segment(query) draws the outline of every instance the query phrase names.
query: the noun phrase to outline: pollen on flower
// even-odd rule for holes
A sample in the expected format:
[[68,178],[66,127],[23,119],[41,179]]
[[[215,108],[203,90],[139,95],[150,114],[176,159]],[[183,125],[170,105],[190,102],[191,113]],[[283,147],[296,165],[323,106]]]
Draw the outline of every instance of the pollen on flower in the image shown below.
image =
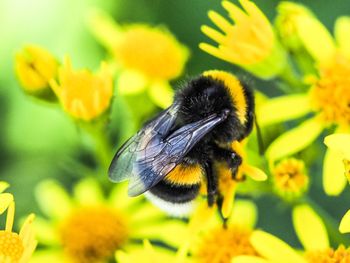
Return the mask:
[[300,195],[305,191],[308,186],[309,178],[305,172],[304,162],[300,160],[293,158],[287,158],[278,163],[272,172],[274,185],[276,191],[284,197],[296,197]]
[[19,262],[23,254],[24,250],[24,246],[22,242],[22,241],[17,233],[15,233],[7,231],[0,231],[0,262],[4,262],[15,263]]
[[322,119],[327,125],[336,124],[345,127],[349,127],[350,123],[350,60],[339,55],[335,57],[333,61],[326,64],[320,65],[320,75],[314,84],[312,89],[310,91],[310,98],[316,112],[319,112]]
[[231,262],[232,258],[236,256],[243,255],[249,255],[258,256],[257,252],[251,245],[249,240],[251,235],[251,231],[247,229],[237,226],[232,225],[227,228],[218,228],[211,231],[204,237],[200,244],[198,251],[195,252],[195,257],[197,262],[204,263],[227,263]]
[[142,25],[135,25],[127,28],[119,42],[114,47],[114,53],[117,58],[125,68],[136,70],[144,74],[148,77],[156,79],[163,79],[167,80],[175,78],[181,74],[185,63],[188,57],[188,50],[183,46],[168,32],[159,28],[153,28]]
[[78,263],[100,262],[113,256],[113,253],[125,243],[128,237],[128,228],[124,217],[115,211],[104,207],[84,207],[73,212],[60,226],[60,234],[63,247],[68,256]]
[[306,258],[309,263],[321,263],[319,262],[326,263],[345,263],[350,262],[350,248],[346,248],[342,245],[340,245],[336,250],[329,248],[325,250],[321,251],[310,252],[306,253]]

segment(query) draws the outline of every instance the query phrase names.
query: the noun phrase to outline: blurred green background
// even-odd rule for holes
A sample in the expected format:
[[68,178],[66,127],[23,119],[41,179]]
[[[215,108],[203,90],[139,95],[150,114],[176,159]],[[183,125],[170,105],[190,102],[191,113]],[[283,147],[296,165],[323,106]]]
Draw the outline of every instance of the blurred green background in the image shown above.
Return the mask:
[[[14,74],[13,65],[15,52],[28,42],[43,46],[60,59],[66,54],[70,54],[74,68],[86,67],[92,69],[98,68],[100,61],[106,57],[106,52],[93,37],[86,26],[86,15],[90,8],[99,7],[108,12],[120,23],[143,22],[155,25],[164,24],[176,35],[179,40],[190,48],[191,56],[183,77],[199,74],[204,70],[215,68],[238,71],[234,66],[219,60],[199,50],[198,44],[208,39],[198,30],[202,24],[210,24],[206,11],[213,9],[223,14],[225,13],[218,0],[178,0],[174,1],[160,0],[133,0],[129,1],[105,0],[0,0],[0,129],[1,133],[0,144],[0,180],[8,181],[11,185],[10,191],[15,195],[16,200],[17,216],[20,217],[30,212],[39,212],[34,199],[34,190],[37,183],[44,178],[55,178],[69,187],[70,183],[77,178],[76,169],[68,164],[72,159],[81,158],[82,138],[78,130],[69,118],[62,113],[57,106],[46,105],[26,95],[22,92]],[[263,197],[258,200],[259,210],[259,219],[258,226],[279,236],[294,245],[299,245],[291,226],[290,212],[277,197]],[[311,197],[324,207],[329,214],[339,219],[349,207],[350,194],[347,190],[338,198],[326,197],[321,187],[321,159],[318,164],[311,168],[314,178],[312,185]],[[342,15],[350,15],[350,7],[349,0],[300,1],[310,7],[324,24],[331,30],[336,17]],[[257,4],[272,21],[275,14],[275,8],[279,1],[269,0],[256,0]],[[268,94],[274,94],[275,83],[253,80],[254,86]],[[319,153],[322,157],[325,148],[321,146]]]

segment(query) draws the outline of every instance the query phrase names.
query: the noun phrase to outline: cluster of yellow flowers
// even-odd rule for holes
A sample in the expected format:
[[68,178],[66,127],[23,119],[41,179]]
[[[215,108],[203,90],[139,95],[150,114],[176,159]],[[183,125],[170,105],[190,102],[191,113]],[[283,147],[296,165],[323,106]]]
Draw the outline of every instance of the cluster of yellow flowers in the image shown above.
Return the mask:
[[[106,171],[113,154],[112,140],[106,134],[113,102],[125,105],[138,123],[144,116],[137,114],[133,103],[142,98],[145,107],[151,112],[168,107],[172,102],[174,92],[169,82],[181,76],[190,53],[165,27],[140,24],[120,25],[104,12],[95,10],[90,13],[88,24],[92,33],[110,54],[107,60],[102,62],[99,71],[94,73],[86,69],[74,70],[69,56],[59,59],[43,48],[35,45],[26,45],[15,57],[15,69],[18,79],[26,94],[51,103],[57,103],[96,143],[96,153],[101,170],[90,170],[86,177],[75,184],[71,192],[56,180],[44,180],[37,186],[35,195],[43,216],[30,215],[23,224],[19,234],[12,232],[15,205],[11,194],[2,192],[9,186],[0,181],[0,215],[7,211],[6,228],[0,231],[0,262],[27,263],[36,246],[35,230],[40,247],[34,254],[30,262],[66,262],[79,263],[116,261],[122,263],[133,262],[276,263],[350,262],[350,250],[340,233],[350,233],[350,209],[341,220],[338,232],[307,195],[311,181],[317,178],[310,169],[310,162],[304,151],[319,138],[328,146],[323,163],[323,187],[327,195],[337,196],[343,191],[350,176],[350,17],[339,17],[335,24],[334,37],[307,7],[291,2],[278,3],[276,22],[272,25],[263,12],[251,0],[239,0],[242,7],[225,0],[221,4],[228,13],[230,20],[213,11],[207,13],[217,29],[205,25],[200,28],[215,44],[200,43],[199,48],[213,56],[238,66],[263,81],[278,79],[284,86],[284,93],[272,99],[257,90],[256,95],[256,117],[263,134],[272,130],[265,154],[266,162],[257,154],[256,138],[232,145],[243,158],[235,180],[225,171],[219,174],[220,192],[224,194],[221,214],[217,212],[217,207],[208,207],[206,202],[199,198],[197,207],[188,220],[170,218],[142,197],[128,198],[125,184],[106,186]],[[234,199],[236,192],[253,196],[273,193],[291,207],[294,230],[304,249],[296,249],[270,233],[257,229],[258,209],[251,200]],[[329,232],[338,237],[336,248],[332,248]],[[104,196],[108,188],[108,199]],[[253,132],[252,137],[260,136]],[[247,175],[247,180],[240,182]]]

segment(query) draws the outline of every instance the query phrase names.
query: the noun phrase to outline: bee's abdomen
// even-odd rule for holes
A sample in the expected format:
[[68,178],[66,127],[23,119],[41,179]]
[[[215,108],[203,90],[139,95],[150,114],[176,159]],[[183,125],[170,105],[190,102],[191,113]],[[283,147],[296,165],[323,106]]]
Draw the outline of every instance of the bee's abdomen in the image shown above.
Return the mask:
[[165,201],[173,203],[183,203],[191,201],[196,198],[199,192],[200,187],[200,183],[191,185],[175,185],[163,180],[151,189],[149,190],[152,194]]
[[200,186],[202,179],[203,173],[200,165],[196,164],[191,165],[183,164],[179,164],[161,181],[156,185],[150,189],[150,192],[160,198],[166,201],[174,203],[182,203],[190,201],[194,199],[198,194]]

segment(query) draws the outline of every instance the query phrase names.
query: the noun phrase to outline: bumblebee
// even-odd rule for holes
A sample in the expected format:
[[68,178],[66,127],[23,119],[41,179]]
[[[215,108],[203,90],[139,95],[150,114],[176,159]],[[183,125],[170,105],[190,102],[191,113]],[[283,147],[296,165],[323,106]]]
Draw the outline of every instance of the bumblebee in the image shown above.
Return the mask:
[[154,203],[171,214],[177,216],[186,215],[191,211],[194,199],[198,196],[201,187],[205,186],[208,204],[210,207],[216,202],[220,204],[220,193],[218,193],[218,174],[214,168],[214,163],[226,163],[234,179],[242,158],[230,147],[233,141],[240,141],[249,135],[252,129],[254,121],[254,99],[252,91],[246,85],[233,75],[227,72],[215,70],[210,70],[189,81],[175,94],[174,103],[168,108],[143,126],[141,130],[127,141],[118,151],[112,160],[109,170],[109,177],[112,182],[120,182],[129,179],[128,196],[137,196],[143,193]]

